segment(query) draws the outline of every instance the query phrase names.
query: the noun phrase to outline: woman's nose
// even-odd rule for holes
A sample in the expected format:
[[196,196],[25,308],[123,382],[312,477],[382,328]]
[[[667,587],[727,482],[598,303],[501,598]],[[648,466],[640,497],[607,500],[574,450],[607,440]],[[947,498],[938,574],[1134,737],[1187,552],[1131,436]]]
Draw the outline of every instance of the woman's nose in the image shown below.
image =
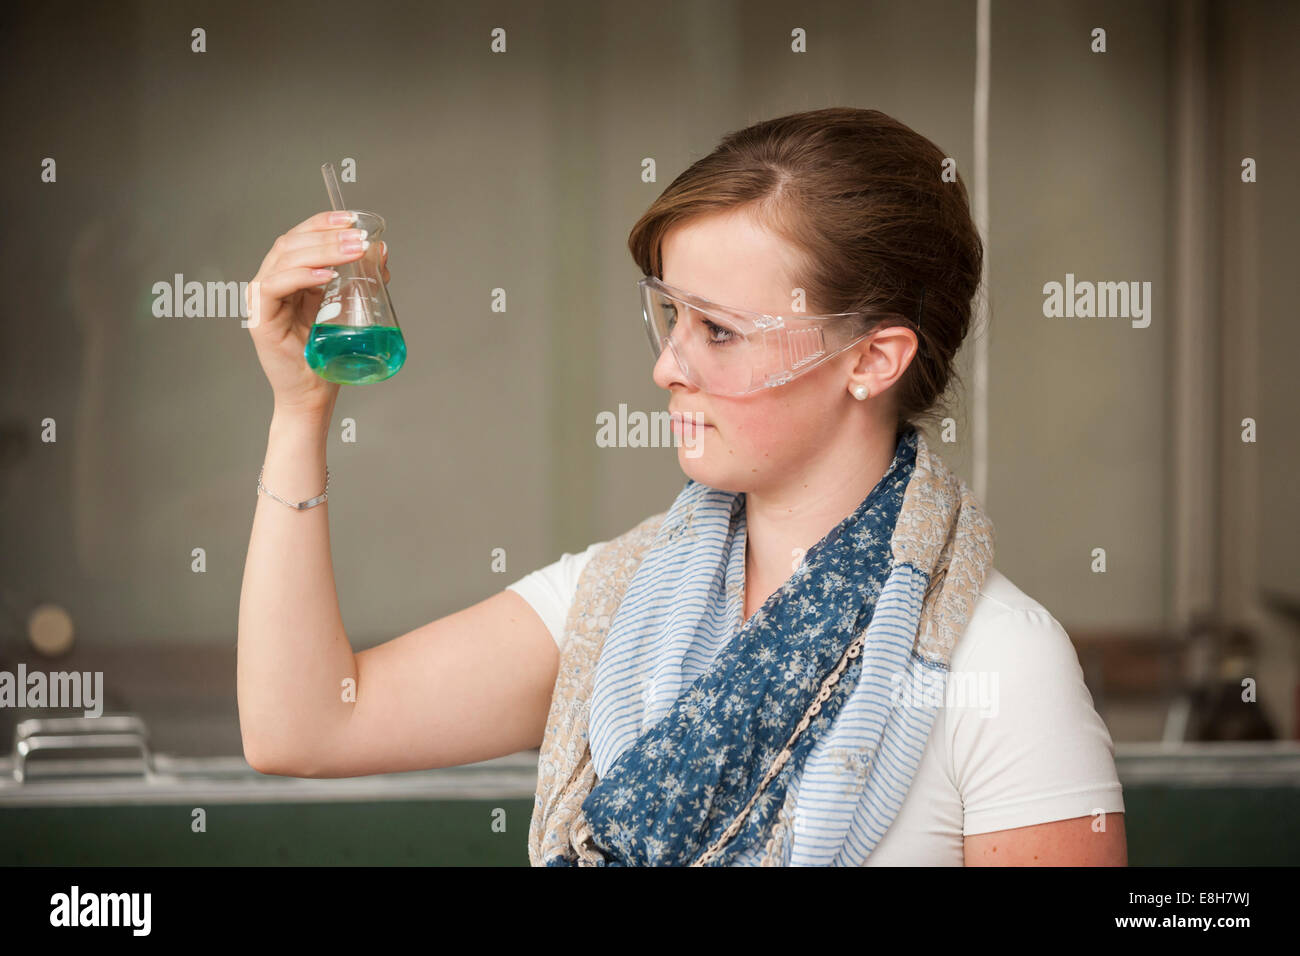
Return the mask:
[[673,384],[686,385],[690,384],[677,359],[674,351],[665,340],[654,366],[652,378],[656,385],[667,390]]

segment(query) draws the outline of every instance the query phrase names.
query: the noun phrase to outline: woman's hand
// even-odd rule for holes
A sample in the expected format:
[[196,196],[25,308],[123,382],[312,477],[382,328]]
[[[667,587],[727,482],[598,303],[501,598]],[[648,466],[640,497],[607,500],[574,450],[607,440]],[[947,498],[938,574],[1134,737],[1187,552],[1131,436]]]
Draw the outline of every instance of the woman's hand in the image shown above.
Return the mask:
[[[339,386],[318,376],[305,361],[304,351],[322,299],[324,286],[331,278],[329,267],[362,258],[361,230],[348,225],[349,212],[326,212],[315,214],[276,239],[248,288],[249,328],[262,368],[273,390],[277,410],[330,416]],[[390,280],[387,264],[388,249],[385,242],[381,257],[383,282]]]

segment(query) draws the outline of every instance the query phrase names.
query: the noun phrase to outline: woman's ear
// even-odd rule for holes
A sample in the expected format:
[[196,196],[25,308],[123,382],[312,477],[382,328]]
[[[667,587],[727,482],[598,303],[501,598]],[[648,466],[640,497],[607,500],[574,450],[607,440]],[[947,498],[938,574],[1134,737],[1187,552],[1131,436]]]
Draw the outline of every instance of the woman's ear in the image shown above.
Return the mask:
[[858,360],[853,370],[854,377],[869,382],[873,396],[882,394],[901,378],[917,352],[918,342],[914,331],[904,326],[890,326],[873,333],[870,337],[854,347],[858,353]]

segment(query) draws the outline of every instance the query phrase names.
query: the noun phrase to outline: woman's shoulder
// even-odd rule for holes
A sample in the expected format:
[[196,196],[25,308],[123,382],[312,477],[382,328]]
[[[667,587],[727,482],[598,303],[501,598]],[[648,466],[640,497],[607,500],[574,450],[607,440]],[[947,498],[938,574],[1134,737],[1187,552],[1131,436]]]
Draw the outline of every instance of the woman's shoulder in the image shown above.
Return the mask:
[[566,553],[550,568],[554,572],[563,572],[575,590],[579,578],[587,566],[597,555],[608,552],[613,548],[621,546],[643,550],[652,540],[666,513],[666,511],[646,518],[619,535],[592,543],[583,550],[575,553]]
[[981,602],[989,606],[1009,611],[1024,611],[1048,613],[1046,608],[1040,602],[1029,596],[996,567],[991,567],[979,592]]
[[980,590],[965,630],[954,647],[951,664],[953,670],[1016,662],[1030,655],[1048,662],[1060,659],[1065,652],[1077,663],[1077,658],[1066,630],[1043,604],[1027,594],[995,567],[990,569]]
[[569,594],[576,589],[578,581],[586,567],[596,556],[612,546],[630,541],[634,536],[643,537],[654,532],[666,513],[661,513],[644,519],[630,529],[616,536],[591,543],[581,550],[563,553],[553,562],[530,573],[551,581],[558,592]]
[[618,553],[606,551],[614,544],[642,551],[649,543],[667,512],[662,512],[644,519],[630,529],[612,538],[595,542],[578,551],[562,553],[556,560],[521,577],[506,586],[527,600],[542,618],[559,646],[563,646],[565,622],[570,608],[576,596],[583,573],[595,558],[603,553],[611,553],[617,561]]

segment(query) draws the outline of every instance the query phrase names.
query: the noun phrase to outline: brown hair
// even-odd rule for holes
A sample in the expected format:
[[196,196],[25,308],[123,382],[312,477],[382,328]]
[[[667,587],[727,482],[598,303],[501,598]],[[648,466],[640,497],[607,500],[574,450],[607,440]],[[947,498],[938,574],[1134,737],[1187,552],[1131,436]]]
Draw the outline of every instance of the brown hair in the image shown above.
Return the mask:
[[931,141],[890,116],[875,110],[834,107],[781,116],[729,133],[710,154],[696,161],[670,184],[633,227],[627,244],[642,273],[662,278],[661,242],[668,229],[697,216],[750,207],[760,222],[797,249],[810,315],[877,310],[896,312],[884,324],[908,326],[918,334],[918,350],[895,388],[899,426],[937,419],[936,406],[957,374],[953,360],[971,324],[972,302],[981,278],[983,245],[972,220],[964,181],[945,182],[941,177],[945,154]]

